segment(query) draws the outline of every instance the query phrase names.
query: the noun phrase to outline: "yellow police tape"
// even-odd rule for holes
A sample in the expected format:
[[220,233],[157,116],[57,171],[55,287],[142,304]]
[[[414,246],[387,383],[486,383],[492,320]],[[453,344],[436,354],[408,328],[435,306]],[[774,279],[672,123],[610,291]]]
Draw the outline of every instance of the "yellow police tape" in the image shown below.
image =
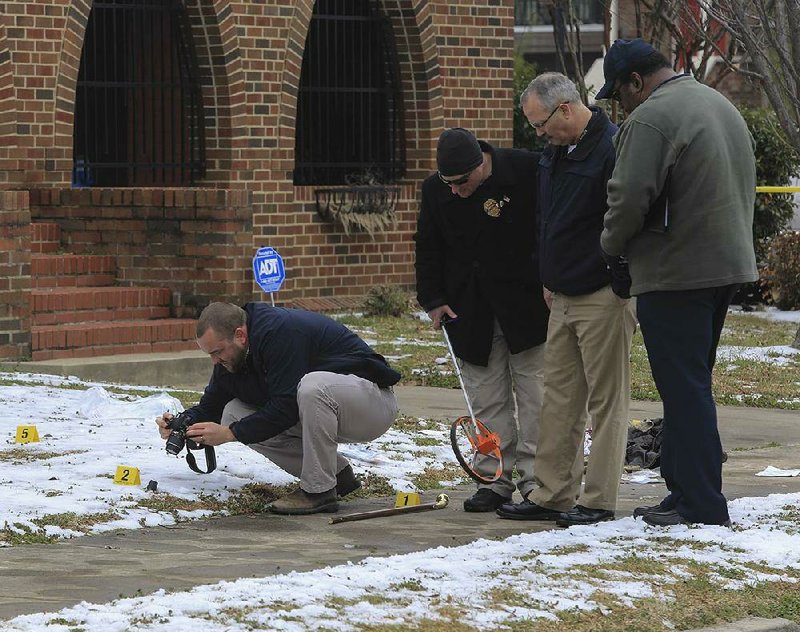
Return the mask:
[[756,193],[800,193],[800,186],[756,186]]

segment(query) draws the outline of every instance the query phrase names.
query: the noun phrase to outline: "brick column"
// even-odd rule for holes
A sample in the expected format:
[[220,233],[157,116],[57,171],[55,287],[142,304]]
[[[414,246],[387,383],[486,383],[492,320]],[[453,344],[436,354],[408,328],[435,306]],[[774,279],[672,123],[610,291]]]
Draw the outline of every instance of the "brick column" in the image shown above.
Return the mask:
[[30,268],[31,224],[29,205],[29,193],[25,191],[0,191],[0,359],[27,359],[31,353],[30,312],[31,276]]

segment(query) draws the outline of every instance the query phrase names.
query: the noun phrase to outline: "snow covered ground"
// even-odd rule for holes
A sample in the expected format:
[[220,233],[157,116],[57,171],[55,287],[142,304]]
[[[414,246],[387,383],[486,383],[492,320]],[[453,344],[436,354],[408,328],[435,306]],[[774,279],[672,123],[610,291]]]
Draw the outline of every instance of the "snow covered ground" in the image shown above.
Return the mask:
[[[203,495],[224,501],[232,492],[252,483],[283,485],[296,480],[242,444],[226,444],[217,450],[218,470],[206,476],[191,472],[184,460],[185,450],[176,458],[166,453],[153,420],[164,411],[176,412],[183,409],[178,400],[158,390],[148,397],[111,394],[102,385],[54,376],[0,373],[0,382],[21,382],[0,387],[0,499],[0,529],[18,533],[41,533],[46,536],[73,537],[84,533],[58,526],[67,512],[84,516],[91,534],[113,529],[174,524],[177,519],[191,519],[208,515],[209,511],[156,511],[140,504],[153,495],[144,489],[150,480],[158,481],[158,493],[167,493],[178,498],[194,500]],[[457,469],[444,426],[421,419],[413,429],[393,430],[369,445],[344,445],[342,451],[351,461],[356,472],[385,476],[396,490],[413,490],[412,476],[448,463]],[[113,478],[118,466],[136,467],[140,472],[141,486],[115,485]],[[17,426],[35,424],[40,442],[15,444]],[[204,466],[202,451],[197,460]]]
[[[171,632],[252,629],[300,630],[314,629],[349,630],[362,625],[391,624],[410,627],[424,617],[444,621],[456,611],[462,623],[484,629],[526,619],[554,619],[559,611],[605,609],[609,599],[625,606],[647,597],[670,598],[671,588],[704,564],[721,587],[734,589],[761,581],[797,581],[800,569],[800,494],[738,499],[730,504],[733,530],[718,527],[654,529],[628,518],[593,526],[520,535],[501,541],[481,541],[463,547],[443,548],[300,573],[219,583],[169,595],[163,592],[101,604],[83,603],[59,612],[25,615],[0,624],[2,631],[167,630]],[[181,410],[179,401],[153,387],[151,396],[111,394],[109,385],[87,383],[71,378],[0,372],[0,531],[70,537],[122,528],[163,525],[208,515],[208,511],[160,511],[146,507],[148,480],[157,480],[159,492],[194,501],[205,495],[222,500],[249,483],[287,484],[294,479],[244,446],[229,443],[218,450],[219,469],[206,477],[191,473],[182,457],[167,456],[152,419],[162,412]],[[455,465],[443,425],[423,420],[406,424],[369,445],[347,445],[343,449],[357,471],[386,477],[396,489],[413,489],[413,477],[431,468]],[[720,350],[721,354],[772,363],[800,361],[794,349],[733,348]],[[112,482],[117,465],[139,468],[142,485],[124,486]],[[14,443],[19,425],[35,425],[41,441],[27,444]],[[59,526],[63,514],[83,516],[89,526],[79,530]],[[761,317],[800,322],[800,312],[751,312]]]
[[305,572],[199,586],[189,591],[168,593],[162,590],[145,596],[98,604],[82,603],[58,612],[24,615],[0,625],[8,632],[66,631],[76,629],[108,632],[137,630],[181,632],[232,631],[259,629],[301,631],[313,629],[354,630],[363,625],[391,624],[409,628],[424,618],[445,623],[457,613],[459,623],[490,630],[507,623],[538,619],[555,620],[559,611],[607,610],[609,602],[630,606],[645,598],[671,599],[672,587],[704,569],[719,589],[736,589],[759,582],[780,581],[796,583],[800,566],[800,493],[743,499],[729,503],[734,528],[677,526],[666,529],[651,528],[629,517],[593,526],[518,535],[501,541],[481,540],[465,546],[435,549]]

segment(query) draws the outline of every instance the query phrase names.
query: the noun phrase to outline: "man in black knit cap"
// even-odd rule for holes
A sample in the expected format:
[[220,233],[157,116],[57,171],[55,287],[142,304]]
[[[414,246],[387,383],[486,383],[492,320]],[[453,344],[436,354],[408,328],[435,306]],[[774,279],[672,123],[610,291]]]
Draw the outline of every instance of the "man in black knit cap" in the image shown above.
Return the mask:
[[[490,485],[484,485],[463,504],[466,511],[492,511],[509,501],[516,486],[524,496],[533,488],[533,465],[542,399],[543,355],[548,315],[539,278],[536,248],[536,176],[539,154],[521,150],[493,148],[462,127],[445,130],[437,143],[437,172],[424,180],[416,241],[417,299],[438,329],[444,316],[453,320],[447,327],[476,416],[500,437],[504,464],[502,477]],[[515,468],[520,477],[512,483],[512,473]],[[481,473],[490,478],[495,471]]]

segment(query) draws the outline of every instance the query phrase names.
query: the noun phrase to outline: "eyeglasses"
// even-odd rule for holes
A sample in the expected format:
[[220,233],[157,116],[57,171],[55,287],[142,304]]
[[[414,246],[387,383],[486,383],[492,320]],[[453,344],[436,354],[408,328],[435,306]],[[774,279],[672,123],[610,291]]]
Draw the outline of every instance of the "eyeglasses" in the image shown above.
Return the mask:
[[442,176],[441,172],[437,172],[439,178],[445,185],[450,186],[459,186],[464,184],[468,181],[475,169],[473,169],[464,175],[456,179],[450,180],[446,179]]
[[566,104],[568,102],[564,102],[557,105],[544,121],[538,122],[530,122],[531,127],[538,130],[544,127],[558,110],[559,110],[561,106]]

